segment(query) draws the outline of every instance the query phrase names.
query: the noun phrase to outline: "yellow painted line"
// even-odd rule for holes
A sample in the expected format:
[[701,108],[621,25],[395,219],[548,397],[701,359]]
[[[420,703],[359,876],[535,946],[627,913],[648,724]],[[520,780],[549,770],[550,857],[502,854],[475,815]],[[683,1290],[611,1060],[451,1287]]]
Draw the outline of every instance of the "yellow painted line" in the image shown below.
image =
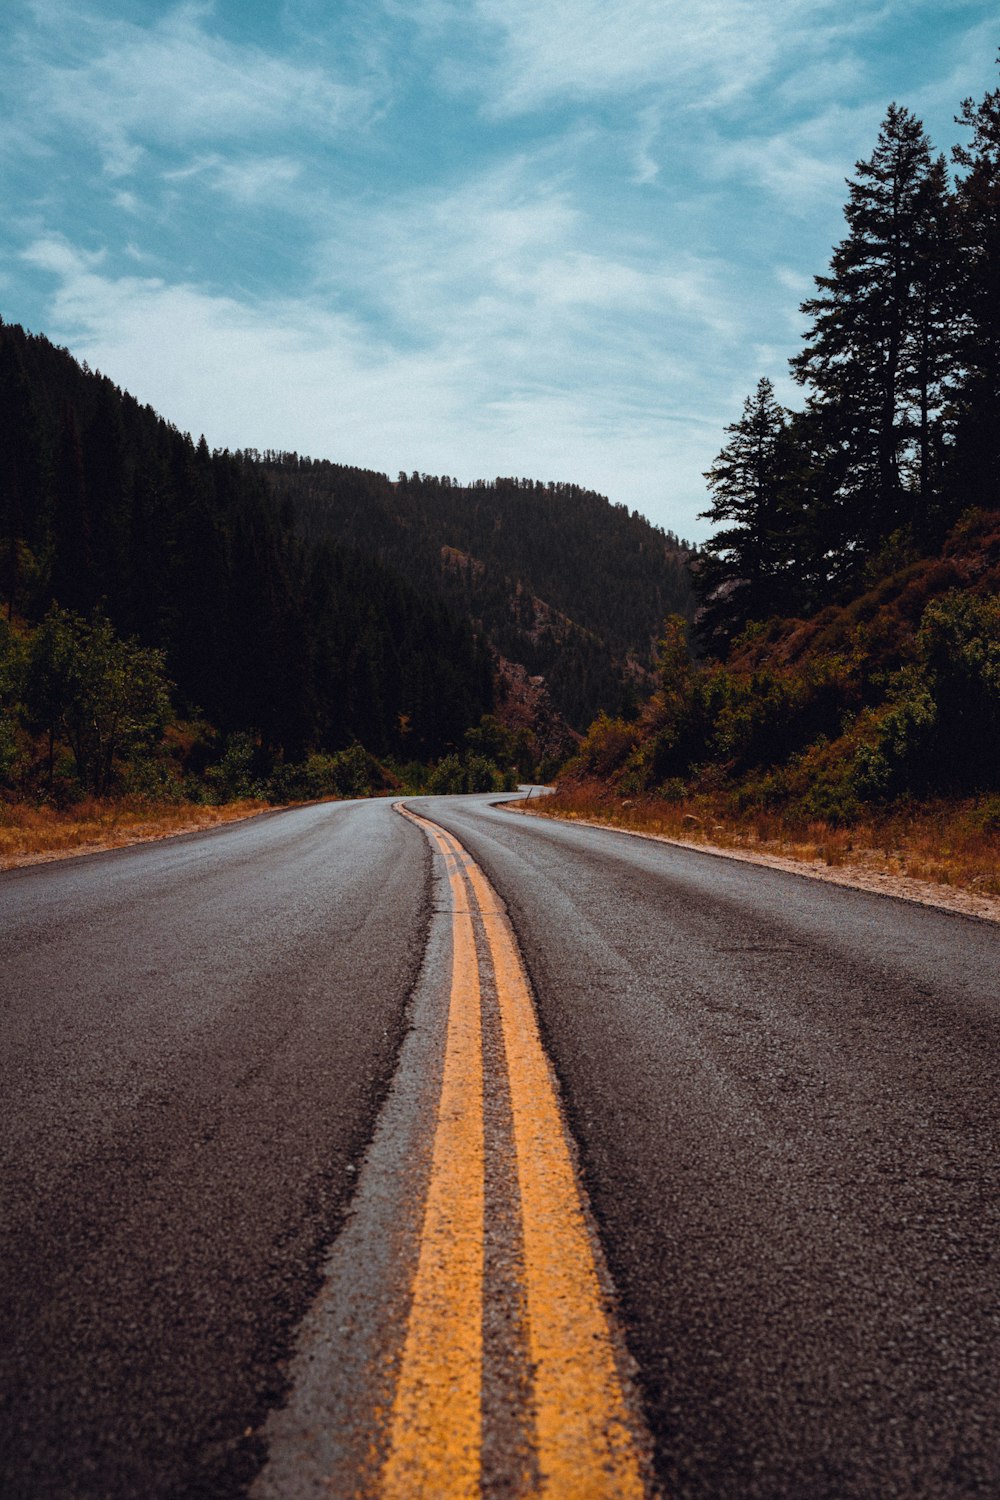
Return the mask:
[[535,1402],[539,1465],[546,1495],[584,1500],[639,1500],[645,1493],[640,1460],[618,1372],[610,1326],[551,1071],[541,1043],[533,1002],[521,958],[496,896],[478,867],[470,863],[467,870],[480,906],[494,965],[509,1076],[524,1234],[530,1347],[535,1368]]
[[484,1132],[480,986],[473,925],[458,863],[443,846],[454,901],[452,984],[443,1076],[418,1262],[405,1344],[391,1417],[389,1450],[382,1474],[382,1492],[387,1500],[413,1500],[416,1495],[448,1500],[479,1495],[482,1403],[482,1315],[484,1247]]
[[[641,1500],[646,1492],[638,1442],[618,1371],[613,1336],[553,1076],[543,1049],[526,974],[511,930],[492,887],[456,838],[427,820],[403,810],[432,836],[445,857],[454,900],[455,955],[453,984],[472,996],[464,965],[475,961],[474,933],[468,907],[477,906],[483,922],[495,976],[508,1073],[523,1229],[529,1344],[533,1370],[534,1435],[543,1495],[554,1500]],[[443,1456],[436,1481],[385,1490],[388,1496],[448,1496],[479,1493],[479,1475],[466,1466],[458,1482],[451,1470],[455,1412],[438,1404],[413,1416],[409,1425],[424,1438],[424,1466],[437,1461],[429,1451],[440,1446]],[[479,1268],[478,1300],[459,1303],[453,1311],[476,1327],[478,1379],[481,1343],[483,1206],[481,1125],[477,1137],[480,1177],[474,1212],[462,1216],[468,1232],[475,1237],[474,1259]],[[451,1086],[482,1111],[481,1039],[476,1065],[464,1049]],[[444,1258],[426,1273],[439,1275],[438,1298],[471,1297]],[[470,1199],[473,1151],[450,1169],[459,1172]],[[453,988],[452,1009],[465,1014],[466,1003]],[[434,1159],[445,1113],[443,1092]],[[407,1337],[407,1361],[413,1339],[413,1316]],[[462,1034],[481,1033],[466,1019]],[[414,1400],[409,1380],[403,1385],[407,1401]],[[472,1454],[471,1441],[464,1439],[463,1454]],[[420,1284],[425,1257],[422,1249],[418,1277]],[[432,1222],[429,1199],[425,1227]]]

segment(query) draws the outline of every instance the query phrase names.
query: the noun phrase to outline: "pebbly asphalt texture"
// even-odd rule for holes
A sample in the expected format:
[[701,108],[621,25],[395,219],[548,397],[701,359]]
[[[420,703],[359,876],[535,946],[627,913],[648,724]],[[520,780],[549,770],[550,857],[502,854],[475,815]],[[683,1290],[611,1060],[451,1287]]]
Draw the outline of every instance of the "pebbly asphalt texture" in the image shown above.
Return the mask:
[[536,990],[543,1032],[562,1087],[645,1398],[664,1494],[718,1500],[996,1496],[1000,1484],[1000,926],[635,837],[518,815],[468,799],[427,803],[427,811],[461,838],[506,901]]
[[[1000,1114],[998,1099],[1000,928],[992,924],[623,835],[518,816],[477,797],[414,803],[460,837],[504,899],[521,942],[637,1368],[665,1494],[719,1500],[1000,1495]],[[0,875],[0,1166],[0,1491],[7,1500],[196,1500],[243,1495],[264,1458],[261,1423],[284,1398],[295,1327],[316,1294],[323,1257],[344,1221],[356,1169],[395,1068],[430,917],[427,842],[383,801],[301,809],[211,833]]]
[[295,1325],[317,1290],[322,1256],[348,1205],[356,1167],[391,1077],[404,1029],[404,1005],[420,964],[429,910],[426,841],[383,801],[298,809],[190,837],[0,875],[0,1076],[3,1202],[0,1223],[0,1488],[5,1500],[200,1500],[242,1495],[265,1455],[256,1430],[285,1390],[285,1366]]

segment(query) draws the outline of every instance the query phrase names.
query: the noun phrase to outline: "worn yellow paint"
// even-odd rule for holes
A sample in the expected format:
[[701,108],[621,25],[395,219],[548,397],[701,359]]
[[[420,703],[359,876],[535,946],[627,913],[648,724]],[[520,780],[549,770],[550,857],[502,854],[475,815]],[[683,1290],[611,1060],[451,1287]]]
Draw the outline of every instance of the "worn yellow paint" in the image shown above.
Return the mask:
[[530,1348],[535,1369],[534,1390],[539,1465],[545,1495],[570,1500],[640,1500],[645,1492],[641,1465],[617,1367],[610,1326],[551,1071],[542,1046],[529,985],[513,935],[492,889],[476,865],[469,863],[468,872],[483,918],[496,978],[510,1086],[523,1228]]
[[445,858],[453,897],[454,963],[448,1047],[423,1237],[401,1376],[393,1413],[392,1447],[383,1477],[386,1497],[479,1495],[483,1269],[483,1095],[480,1004],[472,909],[481,915],[496,983],[509,1082],[522,1219],[536,1445],[543,1494],[553,1500],[641,1500],[646,1492],[639,1450],[617,1366],[612,1333],[554,1081],[542,1045],[527,977],[511,930],[491,885],[456,838],[427,820],[405,812],[434,839]]
[[444,849],[453,899],[453,951],[451,993],[443,1077],[419,1254],[406,1337],[392,1412],[389,1450],[382,1474],[382,1492],[387,1500],[412,1500],[418,1496],[449,1500],[479,1495],[482,1400],[482,1317],[484,1242],[484,1132],[480,986],[473,924],[458,863],[450,851]]

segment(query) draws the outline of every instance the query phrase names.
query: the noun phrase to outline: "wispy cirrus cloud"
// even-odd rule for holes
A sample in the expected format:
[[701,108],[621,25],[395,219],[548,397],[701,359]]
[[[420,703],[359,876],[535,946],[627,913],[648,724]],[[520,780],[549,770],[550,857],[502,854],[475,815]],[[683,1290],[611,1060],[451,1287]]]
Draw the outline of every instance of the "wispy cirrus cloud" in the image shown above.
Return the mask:
[[294,186],[303,176],[303,164],[289,156],[258,156],[227,158],[217,153],[196,157],[184,166],[163,171],[163,182],[177,185],[191,184],[196,179],[242,203],[265,202],[273,207],[284,191]]
[[851,108],[837,104],[772,131],[750,131],[724,138],[716,135],[707,142],[707,167],[712,176],[734,180],[763,189],[789,212],[799,216],[813,216],[826,205],[837,205],[845,198],[844,179],[852,173],[857,156],[869,153],[876,135],[882,108],[864,104]]
[[211,7],[185,3],[166,12],[151,26],[79,12],[73,29],[64,35],[56,62],[38,52],[31,58],[33,99],[41,122],[49,131],[70,128],[99,149],[105,171],[116,178],[133,173],[146,150],[153,148],[176,153],[206,143],[248,143],[301,132],[325,136],[356,127],[372,105],[364,83],[342,81],[316,65],[273,56],[260,46],[235,43],[211,29]]
[[432,343],[443,338],[481,364],[495,387],[545,379],[558,386],[591,382],[606,389],[608,369],[639,371],[650,342],[650,329],[673,327],[675,361],[685,335],[697,337],[701,359],[737,339],[741,318],[728,288],[724,263],[683,248],[668,252],[607,225],[596,224],[567,183],[546,176],[530,158],[523,158],[451,191],[416,191],[373,214],[349,221],[328,243],[318,284],[344,285],[348,240],[356,252],[345,275],[359,299],[379,308],[382,322],[405,342]]
[[[765,7],[756,0],[692,0],[684,6],[667,6],[660,0],[620,0],[612,7],[600,0],[548,0],[543,6],[532,0],[478,0],[470,7],[460,0],[396,0],[399,6],[432,32],[476,24],[492,42],[480,49],[480,65],[491,77],[483,107],[500,114],[537,110],[560,98],[595,100],[647,88],[668,92],[688,105],[715,106],[761,88],[785,57],[805,49],[811,56],[844,28],[842,9],[830,0],[785,0],[781,7]],[[860,0],[853,13],[854,23],[881,8],[876,0]]]
[[640,185],[652,183],[659,176],[661,165],[658,155],[654,150],[658,142],[663,126],[662,110],[654,104],[640,110],[637,119],[637,125],[633,147],[633,180]]

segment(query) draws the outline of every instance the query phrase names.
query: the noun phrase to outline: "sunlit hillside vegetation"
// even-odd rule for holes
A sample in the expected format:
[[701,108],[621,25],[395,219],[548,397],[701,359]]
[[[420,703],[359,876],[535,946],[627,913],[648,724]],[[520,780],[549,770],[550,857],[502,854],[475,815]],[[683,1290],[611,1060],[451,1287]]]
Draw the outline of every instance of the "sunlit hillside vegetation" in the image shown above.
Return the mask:
[[762,379],[707,475],[715,531],[694,567],[701,602],[692,654],[684,620],[670,619],[661,647],[657,689],[635,716],[599,716],[560,778],[560,797],[549,807],[729,841],[781,839],[841,851],[859,828],[869,843],[897,839],[938,845],[939,878],[963,877],[1000,891],[1000,204],[1000,96],[1000,90],[960,109],[967,137],[954,153],[952,180],[913,115],[894,105],[888,112],[872,157],[858,163],[846,211],[848,233],[803,311],[808,321],[803,350],[791,362],[807,398],[799,412],[780,406],[770,382]]
[[401,473],[393,483],[384,475],[288,455],[247,455],[248,461],[262,470],[278,497],[292,501],[302,534],[314,543],[327,539],[369,551],[419,590],[441,595],[458,617],[471,620],[499,657],[523,664],[530,673],[544,676],[555,707],[572,726],[583,729],[598,707],[614,712],[643,685],[652,667],[660,625],[669,612],[693,617],[695,606],[688,545],[621,505],[574,485],[505,478],[464,486],[449,477]]

